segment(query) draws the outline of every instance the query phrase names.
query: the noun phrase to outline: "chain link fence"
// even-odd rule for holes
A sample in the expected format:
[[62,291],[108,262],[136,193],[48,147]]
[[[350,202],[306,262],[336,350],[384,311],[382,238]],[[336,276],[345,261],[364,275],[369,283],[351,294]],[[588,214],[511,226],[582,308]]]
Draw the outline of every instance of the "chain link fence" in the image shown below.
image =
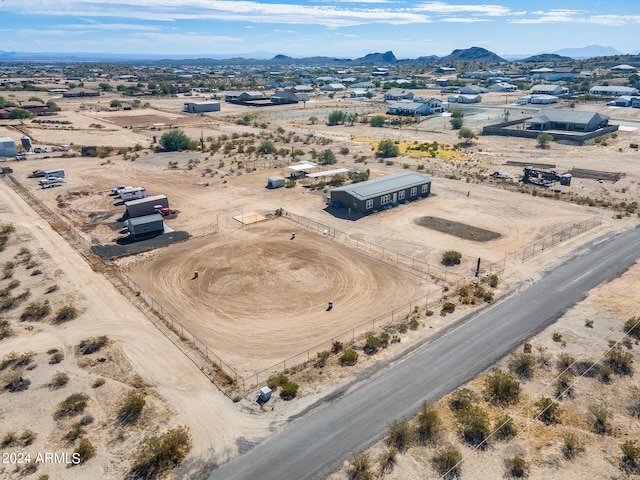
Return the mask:
[[550,248],[562,242],[594,228],[602,224],[602,216],[598,217],[594,217],[579,223],[574,224],[559,231],[547,236],[524,248],[521,253],[516,256],[520,257],[523,263]]

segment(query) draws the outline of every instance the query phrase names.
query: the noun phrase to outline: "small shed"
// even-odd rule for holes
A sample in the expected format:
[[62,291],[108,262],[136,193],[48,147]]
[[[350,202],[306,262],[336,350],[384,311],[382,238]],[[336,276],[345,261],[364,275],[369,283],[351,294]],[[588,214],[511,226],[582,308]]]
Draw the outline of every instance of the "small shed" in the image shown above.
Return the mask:
[[148,215],[129,219],[128,224],[129,233],[132,238],[137,239],[158,235],[164,232],[164,223],[162,215],[155,213],[157,214]]
[[267,188],[272,189],[283,187],[285,186],[285,179],[281,177],[277,176],[272,176],[268,178]]
[[0,157],[15,157],[17,154],[17,150],[15,141],[9,137],[0,137]]
[[272,390],[267,386],[265,386],[260,389],[259,400],[259,402],[264,403],[265,403],[271,398]]

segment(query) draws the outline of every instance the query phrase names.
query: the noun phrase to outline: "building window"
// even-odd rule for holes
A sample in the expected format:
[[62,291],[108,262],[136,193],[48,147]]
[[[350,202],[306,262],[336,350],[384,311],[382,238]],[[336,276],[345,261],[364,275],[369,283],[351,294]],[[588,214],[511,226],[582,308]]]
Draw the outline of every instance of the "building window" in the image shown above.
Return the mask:
[[365,208],[368,209],[372,209],[373,207],[373,199],[369,199],[367,200],[366,201]]
[[411,190],[411,195],[412,197],[417,195],[417,187],[412,187]]
[[389,203],[390,203],[390,196],[388,193],[387,195],[383,195],[380,199],[380,203],[381,205],[385,205]]
[[422,193],[426,193],[428,190],[428,184],[423,184],[421,190]]
[[399,200],[403,200],[405,197],[405,192],[406,191],[402,190],[398,192],[398,198]]

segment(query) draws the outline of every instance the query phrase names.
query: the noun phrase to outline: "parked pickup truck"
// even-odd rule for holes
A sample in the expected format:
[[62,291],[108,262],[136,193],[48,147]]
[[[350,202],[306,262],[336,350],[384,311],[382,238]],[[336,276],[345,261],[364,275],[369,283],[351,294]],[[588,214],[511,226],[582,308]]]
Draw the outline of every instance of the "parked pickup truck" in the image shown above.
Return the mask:
[[42,180],[41,179],[39,183],[41,187],[42,188],[50,188],[62,185],[65,181],[61,178],[55,177],[50,177]]

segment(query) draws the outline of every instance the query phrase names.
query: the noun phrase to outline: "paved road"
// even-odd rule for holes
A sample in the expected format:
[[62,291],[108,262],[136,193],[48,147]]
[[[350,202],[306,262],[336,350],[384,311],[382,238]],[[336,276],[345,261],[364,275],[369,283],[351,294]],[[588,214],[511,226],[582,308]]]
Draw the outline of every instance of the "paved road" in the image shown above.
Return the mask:
[[385,434],[389,421],[416,413],[424,400],[431,403],[453,390],[493,364],[522,342],[551,324],[573,305],[584,298],[591,289],[606,281],[616,278],[640,257],[640,226],[624,234],[603,237],[585,246],[571,259],[522,292],[495,303],[437,338],[428,341],[364,381],[292,422],[286,429],[212,473],[210,480],[287,479],[295,480],[324,478],[355,452],[375,442]]

